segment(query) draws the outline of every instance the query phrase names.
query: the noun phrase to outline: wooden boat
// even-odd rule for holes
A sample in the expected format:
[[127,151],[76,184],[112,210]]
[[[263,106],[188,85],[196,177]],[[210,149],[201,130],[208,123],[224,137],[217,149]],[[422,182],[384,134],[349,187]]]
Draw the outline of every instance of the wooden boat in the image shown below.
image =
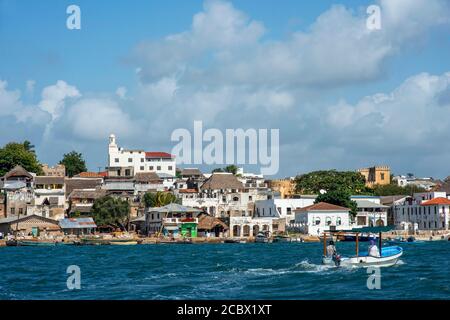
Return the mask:
[[120,239],[122,240],[115,240],[109,241],[109,244],[112,245],[137,245],[138,243],[138,241],[129,239],[124,240]]
[[10,240],[8,240],[5,242],[6,246],[18,246],[18,241],[14,239]]
[[390,245],[411,244],[425,243],[425,241],[421,240],[417,240],[413,237],[411,236],[406,239],[402,237],[398,237],[394,239],[389,239],[385,242],[388,243]]
[[262,232],[260,232],[256,235],[255,239],[255,243],[267,243],[269,242],[269,238]]
[[108,245],[110,244],[110,240],[108,240],[97,238],[83,238],[80,240],[80,244],[83,245]]
[[240,243],[240,240],[239,239],[235,239],[229,238],[230,239],[226,239],[222,242],[227,243]]
[[49,241],[31,240],[18,240],[17,243],[18,246],[55,246],[57,242],[53,241]]
[[291,238],[289,236],[283,235],[278,235],[274,237],[273,240],[274,243],[279,242],[291,242]]
[[[328,257],[326,251],[327,243],[326,241],[327,237],[325,232],[324,234],[322,263],[325,265],[340,266],[351,266],[368,267],[372,266],[379,267],[389,267],[395,265],[403,254],[403,250],[401,247],[397,246],[382,247],[382,233],[393,229],[389,227],[368,227],[364,228],[356,229],[348,232],[355,232],[356,252],[355,256],[347,257]],[[379,239],[380,257],[370,256],[366,253],[359,253],[359,234],[363,232],[371,232],[373,233],[378,232],[379,234],[378,241]],[[330,233],[331,237],[332,240],[332,233]]]

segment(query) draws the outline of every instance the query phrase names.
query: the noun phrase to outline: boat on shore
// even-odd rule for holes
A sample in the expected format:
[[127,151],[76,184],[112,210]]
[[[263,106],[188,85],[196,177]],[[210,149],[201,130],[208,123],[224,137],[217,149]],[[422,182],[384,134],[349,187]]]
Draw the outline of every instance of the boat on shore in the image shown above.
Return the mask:
[[121,245],[125,246],[130,245],[137,245],[138,243],[139,242],[135,240],[131,240],[127,239],[128,240],[115,240],[109,241],[109,244],[112,245]]
[[[388,267],[396,265],[403,253],[403,249],[398,246],[394,246],[382,247],[382,233],[393,229],[389,227],[365,227],[362,228],[350,230],[349,233],[355,233],[356,251],[355,256],[346,257],[342,257],[339,255],[333,255],[333,257],[327,256],[327,234],[324,232],[323,243],[323,252],[322,263],[325,265],[340,267],[341,266],[349,266],[368,267],[372,266],[379,267]],[[362,233],[370,233],[379,233],[378,240],[379,240],[380,256],[371,256],[366,253],[359,253],[359,235]],[[332,241],[333,234],[331,231],[330,235]]]
[[17,243],[18,246],[56,246],[56,241],[50,241],[32,240],[18,240]]
[[276,235],[273,239],[273,241],[274,243],[279,242],[279,243],[284,242],[291,242],[292,239],[288,236],[284,235]]
[[256,236],[255,239],[255,243],[268,243],[269,241],[269,237],[265,234],[263,232],[259,232]]

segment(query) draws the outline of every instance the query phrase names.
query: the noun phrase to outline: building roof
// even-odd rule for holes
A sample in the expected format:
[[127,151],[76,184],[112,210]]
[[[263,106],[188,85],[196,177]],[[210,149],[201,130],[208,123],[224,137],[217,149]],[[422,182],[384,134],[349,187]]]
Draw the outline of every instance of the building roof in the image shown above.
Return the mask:
[[22,177],[24,176],[30,179],[34,178],[33,177],[30,173],[21,166],[20,165],[16,165],[15,167],[5,174],[3,178],[4,180],[8,179],[12,177]]
[[157,183],[161,181],[160,177],[154,172],[140,172],[135,174],[135,178],[134,178],[136,182],[143,183],[153,182]]
[[157,173],[158,177],[163,179],[166,178],[175,178],[175,176],[167,173]]
[[202,190],[208,190],[229,189],[243,189],[244,187],[243,185],[233,174],[229,173],[213,173],[202,185],[200,188]]
[[441,205],[450,205],[450,200],[446,198],[442,197],[438,197],[421,203],[422,206]]
[[195,189],[181,189],[177,192],[182,193],[196,193],[199,192]]
[[106,171],[103,171],[99,172],[82,172],[76,175],[75,176],[75,177],[92,178],[102,178],[108,176],[108,172]]
[[69,218],[61,219],[59,222],[60,227],[63,229],[78,229],[95,228],[97,227],[93,219],[93,218],[88,217],[86,218]]
[[0,219],[0,224],[5,224],[14,223],[33,218],[44,221],[49,223],[56,224],[57,224],[57,221],[50,218],[45,217],[34,214],[30,215],[21,215],[20,217],[16,215],[13,216],[9,216],[5,218]]
[[184,176],[200,176],[204,174],[197,168],[186,168],[181,170],[181,175]]
[[395,195],[393,196],[381,196],[380,199],[381,204],[386,205],[391,205],[395,202],[404,198],[408,196],[402,195]]
[[148,158],[171,158],[169,159],[175,158],[175,156],[165,152],[145,152],[145,157]]
[[6,190],[16,190],[21,189],[26,187],[27,185],[25,182],[21,181],[14,181],[12,182],[8,182],[3,184],[2,188]]
[[197,229],[202,230],[211,230],[215,228],[217,226],[222,226],[225,230],[229,228],[224,222],[217,218],[208,215],[204,215],[199,218],[199,222],[197,226]]
[[357,203],[357,207],[360,208],[389,208],[388,206],[372,202],[372,201],[361,199],[356,199],[355,202]]
[[87,204],[79,205],[75,204],[70,207],[70,213],[73,213],[77,212],[85,214],[90,213],[91,213],[93,205],[94,204]]
[[41,185],[58,184],[63,185],[65,181],[65,179],[64,177],[54,176],[36,176],[34,182],[35,185]]
[[445,193],[450,194],[450,177],[448,177],[440,184],[439,184],[435,191],[440,192],[447,192]]
[[318,211],[350,211],[350,209],[345,207],[340,206],[324,202],[320,202],[320,203],[315,204],[302,208],[294,210],[295,212],[299,212]]
[[95,199],[100,198],[106,195],[106,190],[102,189],[75,189],[69,194],[69,199],[75,199],[73,198],[82,199]]
[[165,206],[161,207],[148,208],[148,212],[169,213],[199,213],[203,210],[201,210],[194,208],[180,205],[180,204],[175,203],[171,203]]
[[65,182],[66,184],[66,194],[69,195],[75,189],[94,189],[102,184],[103,179],[99,178],[66,178]]

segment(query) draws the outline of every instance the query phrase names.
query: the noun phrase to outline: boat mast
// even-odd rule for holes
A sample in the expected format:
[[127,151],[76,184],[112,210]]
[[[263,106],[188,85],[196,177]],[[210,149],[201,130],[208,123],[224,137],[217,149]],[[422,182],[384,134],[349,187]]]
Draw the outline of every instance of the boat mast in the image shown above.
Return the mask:
[[323,254],[325,258],[327,254],[325,253],[327,253],[326,250],[326,238],[327,240],[326,232],[324,232],[323,237],[324,237],[323,242]]
[[360,233],[356,232],[356,257],[360,256],[359,255],[359,234]]

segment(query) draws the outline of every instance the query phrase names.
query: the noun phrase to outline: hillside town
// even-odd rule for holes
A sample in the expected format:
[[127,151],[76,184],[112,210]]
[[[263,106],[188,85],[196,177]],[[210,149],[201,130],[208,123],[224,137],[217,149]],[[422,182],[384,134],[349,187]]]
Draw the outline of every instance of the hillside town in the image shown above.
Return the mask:
[[[345,232],[354,228],[392,226],[395,234],[422,236],[429,240],[447,239],[449,234],[450,200],[450,179],[418,178],[411,174],[392,176],[389,166],[376,166],[358,169],[351,173],[363,178],[363,185],[357,193],[349,195],[349,207],[335,201],[321,201],[332,194],[332,190],[299,188],[302,176],[270,180],[261,175],[246,172],[241,168],[235,167],[231,170],[215,170],[211,173],[202,172],[197,168],[178,168],[175,157],[169,153],[126,149],[119,146],[115,135],[110,134],[108,146],[108,162],[102,172],[81,172],[69,177],[63,164],[41,166],[43,174],[38,175],[17,164],[2,176],[0,182],[0,236],[4,244],[11,238],[59,242],[76,239],[100,243],[104,239],[118,239],[146,241],[150,243],[187,241],[200,242],[250,242],[262,235],[273,240],[306,241],[318,241],[324,232],[341,230]],[[380,186],[410,187],[410,194],[374,195],[371,190]],[[114,218],[117,212],[122,212],[122,218]],[[116,209],[120,204],[125,210]]]

